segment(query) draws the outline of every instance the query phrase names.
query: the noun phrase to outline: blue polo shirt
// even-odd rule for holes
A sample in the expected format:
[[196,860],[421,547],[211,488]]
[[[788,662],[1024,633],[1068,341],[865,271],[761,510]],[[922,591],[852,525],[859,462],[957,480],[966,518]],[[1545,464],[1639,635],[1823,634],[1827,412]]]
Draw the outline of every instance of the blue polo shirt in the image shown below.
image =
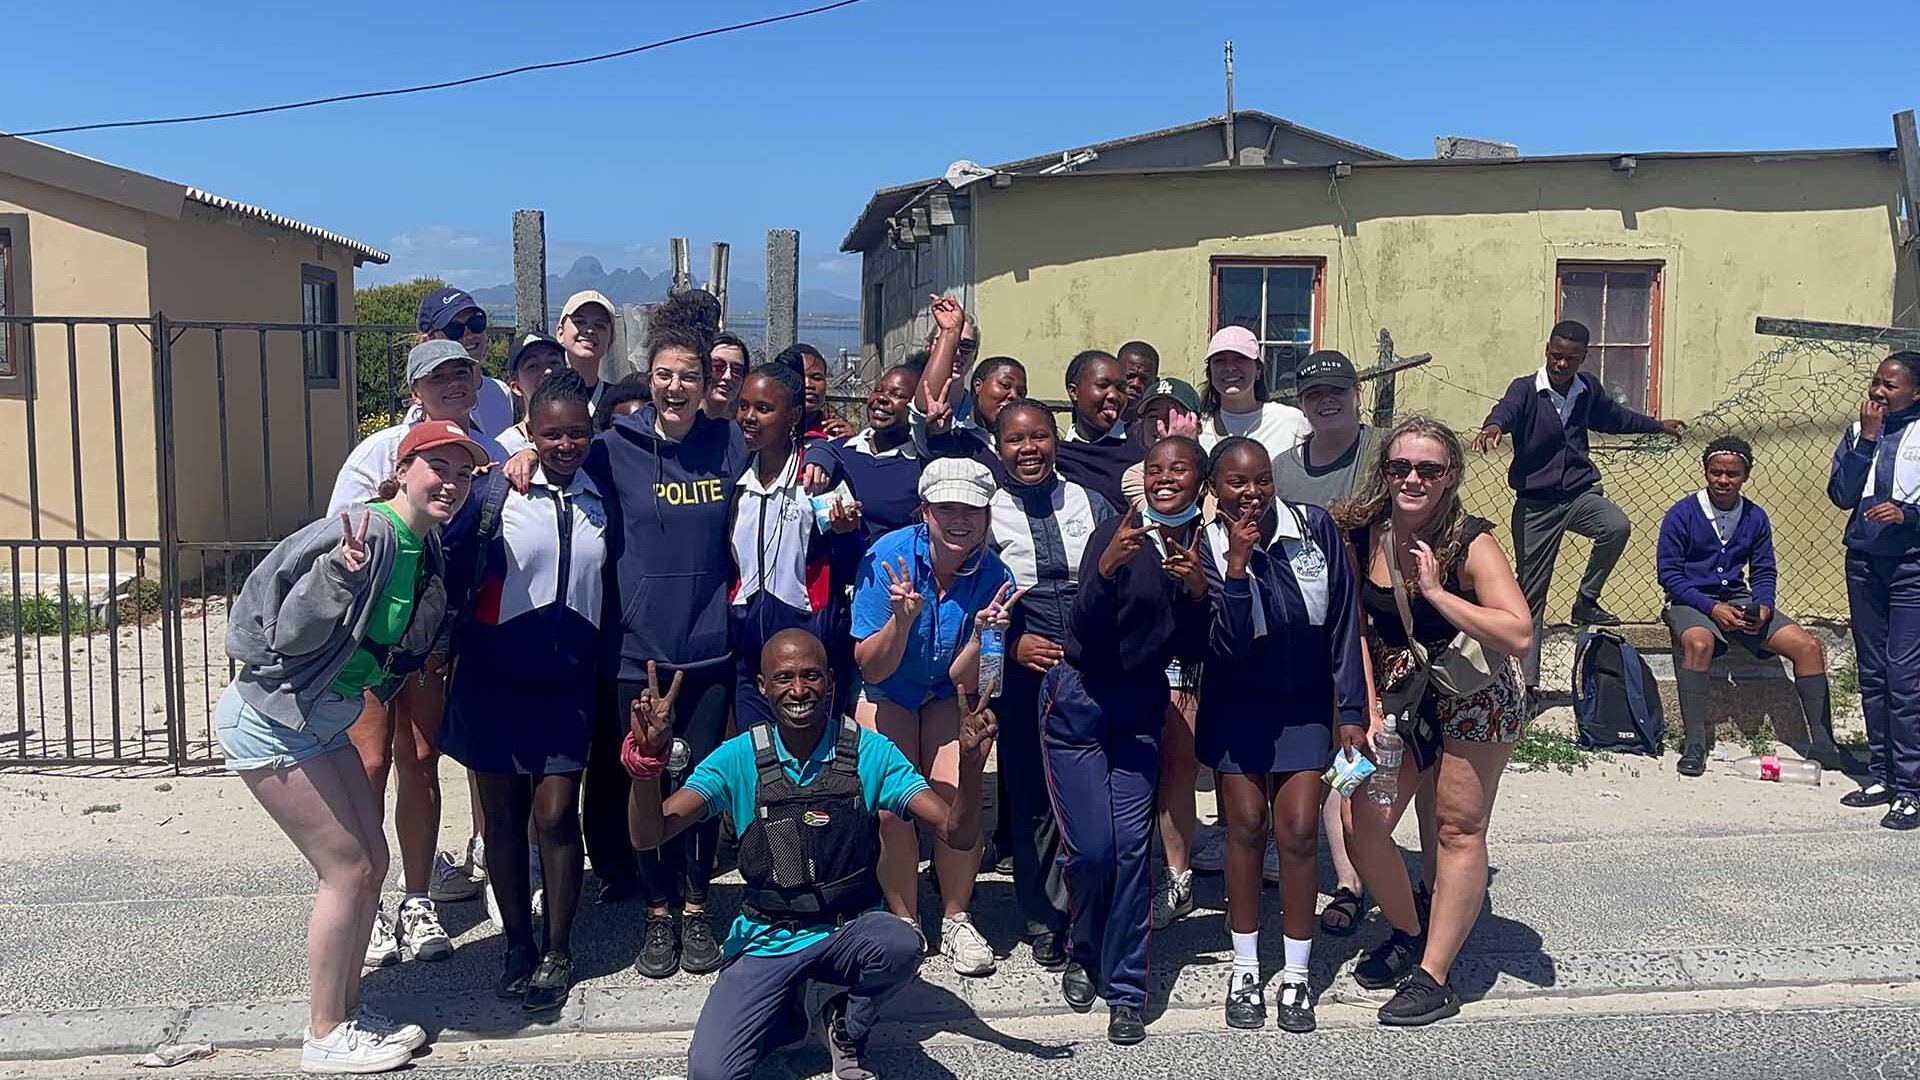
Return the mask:
[[[726,813],[742,832],[755,815],[758,799],[758,774],[751,734],[741,734],[724,743],[696,766],[683,786],[700,796],[707,808],[707,817]],[[890,740],[870,730],[861,731],[857,772],[869,810],[887,812],[905,818],[907,804],[929,785]],[[726,955],[782,956],[801,951],[827,938],[833,926],[795,930],[775,928],[748,917],[743,911],[734,921],[723,947]],[[824,732],[810,757],[802,763],[791,755],[774,727],[774,748],[790,780],[803,786],[812,784],[835,757],[839,734],[837,722]]]
[[908,709],[917,709],[929,701],[954,697],[955,690],[948,673],[955,655],[968,639],[974,617],[992,601],[1000,589],[1014,580],[998,556],[984,549],[972,558],[945,597],[937,600],[927,527],[924,523],[895,531],[875,540],[861,563],[852,604],[851,633],[856,642],[880,632],[891,616],[889,580],[880,563],[892,566],[897,574],[902,559],[909,567],[915,587],[925,599],[898,668],[888,679],[868,684],[869,691]]

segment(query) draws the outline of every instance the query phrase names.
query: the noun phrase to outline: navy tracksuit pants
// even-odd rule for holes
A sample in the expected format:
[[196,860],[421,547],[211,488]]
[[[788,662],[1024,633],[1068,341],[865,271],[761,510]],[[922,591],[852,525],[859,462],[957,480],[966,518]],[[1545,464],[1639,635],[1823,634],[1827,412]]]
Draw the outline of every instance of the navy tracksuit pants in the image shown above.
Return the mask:
[[1067,928],[1068,896],[1061,859],[1061,839],[1048,789],[1039,717],[1043,676],[1014,663],[1009,656],[1005,671],[1003,692],[993,705],[998,721],[997,760],[1008,825],[1007,847],[1002,849],[1012,855],[1016,901],[1029,939],[1063,931]]
[[1899,795],[1920,797],[1920,555],[1901,557],[1871,556],[1849,551],[1846,561],[1847,587],[1864,719],[1870,746],[1870,770],[1873,778]]
[[[761,653],[768,640],[785,629],[804,629],[827,645],[834,683],[831,717],[845,716],[858,686],[853,682],[850,636],[845,630],[835,635],[833,608],[816,613],[797,609],[764,592],[758,592],[742,604],[729,606],[730,639],[735,665],[734,717],[736,731],[746,731],[751,725],[775,722],[770,704],[757,688]],[[831,642],[848,641],[846,649],[836,649]]]
[[1151,832],[1155,825],[1160,736],[1169,699],[1163,678],[1156,694],[1137,685],[1101,685],[1063,661],[1042,680],[1040,718],[1048,781],[1066,857],[1065,874],[1070,909],[1072,958],[1088,972],[1109,1007],[1145,1008],[1152,887],[1150,860]]

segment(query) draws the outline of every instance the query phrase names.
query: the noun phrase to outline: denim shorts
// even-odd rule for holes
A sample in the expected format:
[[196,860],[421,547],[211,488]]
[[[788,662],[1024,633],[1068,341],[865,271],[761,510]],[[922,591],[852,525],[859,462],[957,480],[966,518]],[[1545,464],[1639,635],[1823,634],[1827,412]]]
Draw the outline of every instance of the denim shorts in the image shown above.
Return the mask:
[[243,701],[231,683],[219,700],[214,713],[215,733],[222,748],[227,768],[236,772],[263,769],[284,770],[349,745],[348,730],[361,713],[363,698],[347,697],[328,689],[309,713],[305,729],[294,729],[274,721]]

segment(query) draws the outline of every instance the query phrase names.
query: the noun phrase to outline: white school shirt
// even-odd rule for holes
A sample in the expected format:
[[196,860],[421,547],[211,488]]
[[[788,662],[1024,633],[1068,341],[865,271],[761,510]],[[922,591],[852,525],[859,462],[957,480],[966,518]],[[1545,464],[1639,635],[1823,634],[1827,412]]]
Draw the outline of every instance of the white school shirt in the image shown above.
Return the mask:
[[[497,623],[502,625],[519,616],[560,602],[598,628],[601,619],[604,582],[606,512],[600,491],[584,469],[576,472],[564,490],[548,480],[543,468],[536,468],[528,492],[508,491],[501,508],[501,530],[506,558]],[[567,581],[560,581],[560,511],[565,506],[569,524]]]
[[[1269,558],[1282,558],[1287,562],[1307,608],[1309,626],[1325,626],[1330,603],[1329,570],[1326,555],[1315,540],[1305,532],[1303,513],[1291,504],[1282,501],[1277,519],[1274,541],[1265,548]],[[1228,547],[1228,530],[1224,519],[1219,519],[1206,527],[1206,536],[1213,558],[1224,576]],[[1253,611],[1254,638],[1266,636],[1267,628],[1259,578],[1249,575],[1254,598]]]
[[[1896,452],[1895,474],[1893,480],[1891,497],[1895,502],[1910,503],[1920,502],[1920,440],[1915,439],[1915,433],[1920,430],[1920,424],[1910,424],[1901,430],[1899,448]],[[1874,494],[1879,457],[1877,444],[1865,480],[1862,497],[1869,498]],[[1857,420],[1850,429],[1852,441],[1857,444],[1860,437],[1860,426]]]
[[1742,518],[1745,504],[1744,497],[1740,499],[1731,511],[1722,511],[1713,504],[1710,494],[1705,488],[1697,493],[1698,502],[1723,547],[1732,539]]
[[1564,427],[1569,421],[1575,402],[1586,390],[1584,381],[1576,377],[1568,393],[1564,396],[1552,388],[1547,369],[1543,364],[1536,376],[1536,389],[1546,391]]
[[806,582],[807,559],[813,515],[810,501],[798,481],[800,454],[795,452],[771,485],[762,485],[756,467],[750,463],[739,484],[731,530],[731,545],[740,580],[731,605],[744,606],[749,599],[763,591],[800,612],[813,609]]

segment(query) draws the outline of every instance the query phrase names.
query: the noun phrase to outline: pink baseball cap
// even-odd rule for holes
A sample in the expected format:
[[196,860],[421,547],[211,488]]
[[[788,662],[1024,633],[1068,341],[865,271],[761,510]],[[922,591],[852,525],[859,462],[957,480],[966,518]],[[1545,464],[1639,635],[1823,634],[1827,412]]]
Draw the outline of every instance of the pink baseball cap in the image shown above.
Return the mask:
[[1210,339],[1206,355],[1207,359],[1224,353],[1238,355],[1247,359],[1258,361],[1261,355],[1259,342],[1252,330],[1242,326],[1232,325],[1220,328]]

